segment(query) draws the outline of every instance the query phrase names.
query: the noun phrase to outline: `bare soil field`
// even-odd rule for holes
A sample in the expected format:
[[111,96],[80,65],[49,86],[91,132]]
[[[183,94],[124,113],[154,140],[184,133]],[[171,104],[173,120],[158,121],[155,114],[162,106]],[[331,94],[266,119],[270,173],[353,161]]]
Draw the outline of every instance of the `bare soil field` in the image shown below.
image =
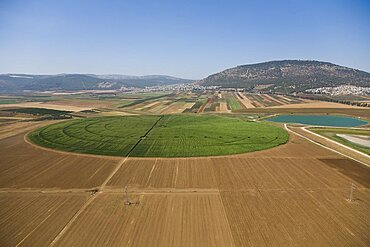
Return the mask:
[[148,103],[140,107],[134,109],[137,110],[143,110],[148,108],[153,107],[162,103],[159,101],[153,101],[155,102]]
[[247,108],[253,108],[255,107],[252,103],[248,97],[247,97],[242,93],[237,93],[238,95],[238,97],[237,97],[240,102]]
[[114,104],[118,102],[116,101],[111,102],[113,101],[103,100],[105,101],[100,100],[96,100],[68,99],[69,100],[50,101],[46,103],[49,105],[56,105],[73,107],[92,108],[108,107],[113,105]]
[[163,109],[160,113],[163,114],[172,114],[181,113],[184,109],[185,102],[175,102],[173,103],[172,103]]
[[227,105],[228,104],[224,102],[220,102],[219,111],[220,112],[230,112],[230,110],[228,110]]
[[[260,108],[265,108],[281,106],[286,105],[300,105],[301,103],[305,103],[309,101],[307,100],[300,99],[296,98],[293,98],[289,96],[284,96],[269,94],[247,94],[243,97],[247,98],[252,106]],[[251,107],[246,107],[249,108],[253,108]]]
[[[101,112],[100,111],[99,115],[104,116],[125,116],[138,115],[136,114],[123,111],[117,111],[111,110],[113,111]],[[95,117],[97,115],[94,115],[91,117]]]
[[84,245],[89,246],[93,245],[96,246],[233,246],[233,239],[227,221],[221,200],[218,195],[148,195],[146,194],[134,195],[130,198],[133,202],[140,201],[139,205],[125,206],[122,200],[122,194],[105,194],[100,196],[86,210],[75,223],[56,244],[56,246],[80,246]]
[[58,101],[58,104],[38,102],[31,102],[15,104],[0,104],[0,108],[12,108],[16,107],[29,108],[43,108],[55,110],[68,111],[76,112],[86,110],[90,110],[96,107],[91,106],[81,106],[65,105]]
[[0,240],[1,246],[47,246],[57,235],[72,217],[80,208],[87,199],[87,194],[80,194],[76,193],[72,195],[71,194],[61,193],[56,194],[28,193],[17,192],[13,193],[4,193],[3,191],[0,195]]
[[35,122],[16,122],[2,125],[0,129],[0,139],[2,139],[19,134],[20,133],[24,133],[25,131],[29,131],[38,127],[44,126],[45,124],[49,124],[53,123],[53,121],[43,122],[33,121]]
[[345,197],[344,191],[336,190],[272,190],[270,191],[258,190],[247,192],[221,192],[222,198],[231,228],[236,246],[357,246],[368,246],[370,241],[369,230],[369,208],[370,194],[368,190],[361,191],[357,191],[357,196],[362,200],[354,203],[350,203],[343,199],[339,199]]
[[265,105],[261,103],[262,101],[262,99],[260,95],[258,94],[247,94],[246,97],[250,100],[252,105],[256,107],[265,107]]
[[164,188],[217,188],[217,184],[213,172],[213,164],[211,159],[203,159],[195,158],[191,159],[181,158],[158,158],[156,159],[130,158],[112,178],[107,184],[107,188],[122,188],[126,185],[130,184],[130,188],[137,189],[141,189],[145,188],[149,189]]
[[[370,190],[369,186],[370,168],[317,145],[290,132],[290,141],[286,144],[267,150],[237,155],[196,158],[113,158],[64,153],[37,148],[25,142],[22,133],[0,140],[0,240],[2,246],[26,245],[47,246],[51,243],[57,246],[79,246],[83,245],[112,246],[370,246]],[[356,184],[353,202],[347,201],[351,182]],[[124,188],[127,184],[129,191],[130,207],[124,204],[125,199]],[[101,188],[95,194],[88,190],[92,188]]]
[[278,105],[283,105],[288,103],[282,101],[276,97],[271,96],[267,94],[264,94],[264,96],[272,102]]
[[24,133],[0,140],[0,187],[5,188],[91,188],[99,186],[114,169],[119,160],[114,158],[101,158],[78,155],[53,151],[47,151],[29,144],[24,141]]

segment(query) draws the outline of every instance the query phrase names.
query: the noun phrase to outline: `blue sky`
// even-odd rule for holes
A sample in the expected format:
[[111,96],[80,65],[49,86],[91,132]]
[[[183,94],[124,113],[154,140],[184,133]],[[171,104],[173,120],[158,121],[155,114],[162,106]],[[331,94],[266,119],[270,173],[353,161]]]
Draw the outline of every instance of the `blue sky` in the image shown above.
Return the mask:
[[370,1],[342,0],[302,1],[304,0],[254,1],[211,0],[147,1],[135,0],[131,1],[75,0],[0,0],[0,73],[22,73],[45,74],[65,73],[128,74],[134,75],[161,74],[197,79],[233,66],[272,60],[291,59],[309,59],[327,61],[364,70],[370,72]]

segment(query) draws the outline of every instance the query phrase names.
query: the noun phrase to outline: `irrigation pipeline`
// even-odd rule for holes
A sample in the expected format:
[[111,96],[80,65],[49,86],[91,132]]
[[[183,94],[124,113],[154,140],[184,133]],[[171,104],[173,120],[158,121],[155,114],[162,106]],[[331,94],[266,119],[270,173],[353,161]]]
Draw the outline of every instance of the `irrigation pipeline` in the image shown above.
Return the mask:
[[133,146],[127,154],[126,156],[129,157],[131,153],[144,138],[145,140],[145,138],[149,133],[157,124],[162,118],[163,120],[164,115],[161,115],[161,116],[152,126],[143,136],[141,136],[137,143]]

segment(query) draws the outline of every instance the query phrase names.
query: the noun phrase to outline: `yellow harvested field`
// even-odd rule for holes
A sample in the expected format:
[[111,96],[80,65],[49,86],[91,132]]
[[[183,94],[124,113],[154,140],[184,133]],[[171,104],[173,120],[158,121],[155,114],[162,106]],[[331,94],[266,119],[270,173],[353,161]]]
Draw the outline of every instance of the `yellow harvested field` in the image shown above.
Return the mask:
[[191,109],[195,103],[196,102],[187,102],[189,103],[185,103],[181,109],[182,111],[180,112],[182,112],[187,109]]
[[169,105],[164,107],[160,112],[162,114],[174,114],[183,112],[186,108],[184,108],[184,102],[174,102]]
[[162,113],[169,114],[176,114],[181,113],[187,109],[189,108],[190,109],[195,103],[196,102],[191,102],[187,103],[183,102],[177,102],[179,103],[174,103],[172,104],[167,108],[162,111]]
[[69,107],[79,107],[86,108],[84,107],[90,108],[94,108],[107,107],[112,105],[115,103],[106,100],[102,101],[102,100],[76,99],[67,99],[69,100],[50,101],[47,102],[48,105],[57,105]]
[[105,112],[100,112],[99,115],[104,116],[125,116],[136,115],[138,114],[128,112],[120,111],[103,111]]
[[276,95],[277,97],[282,98],[282,99],[287,101],[290,102],[293,100],[289,98],[282,95]]
[[79,112],[77,111],[90,110],[96,108],[92,106],[80,106],[66,105],[59,102],[56,104],[57,103],[52,104],[54,103],[32,102],[26,102],[28,103],[10,104],[0,104],[0,109],[3,108],[11,108],[15,107],[28,108],[43,108],[57,110],[66,111]]
[[147,104],[144,104],[144,105],[138,108],[135,108],[135,110],[144,110],[148,108],[153,107],[162,103],[158,101],[155,101]]

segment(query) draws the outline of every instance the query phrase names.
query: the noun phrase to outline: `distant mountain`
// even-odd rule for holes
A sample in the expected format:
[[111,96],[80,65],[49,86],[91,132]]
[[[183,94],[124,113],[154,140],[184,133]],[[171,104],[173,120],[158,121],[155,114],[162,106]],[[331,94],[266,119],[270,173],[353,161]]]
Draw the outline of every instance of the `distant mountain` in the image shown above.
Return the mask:
[[284,60],[282,61],[273,61],[255,64],[245,65],[234,67],[215,74],[211,75],[204,79],[199,81],[200,84],[206,86],[216,86],[238,88],[244,88],[248,90],[253,90],[279,92],[288,93],[305,91],[303,90],[314,88],[336,86],[346,84],[358,86],[370,86],[370,73],[325,62],[313,61],[291,60]]
[[63,90],[69,91],[88,90],[111,89],[119,89],[122,87],[139,87],[139,88],[151,86],[167,85],[194,82],[191,80],[162,75],[135,76],[119,75],[105,75],[83,74],[69,74],[47,75],[10,74],[0,74],[0,92],[15,92],[27,90],[38,91]]

